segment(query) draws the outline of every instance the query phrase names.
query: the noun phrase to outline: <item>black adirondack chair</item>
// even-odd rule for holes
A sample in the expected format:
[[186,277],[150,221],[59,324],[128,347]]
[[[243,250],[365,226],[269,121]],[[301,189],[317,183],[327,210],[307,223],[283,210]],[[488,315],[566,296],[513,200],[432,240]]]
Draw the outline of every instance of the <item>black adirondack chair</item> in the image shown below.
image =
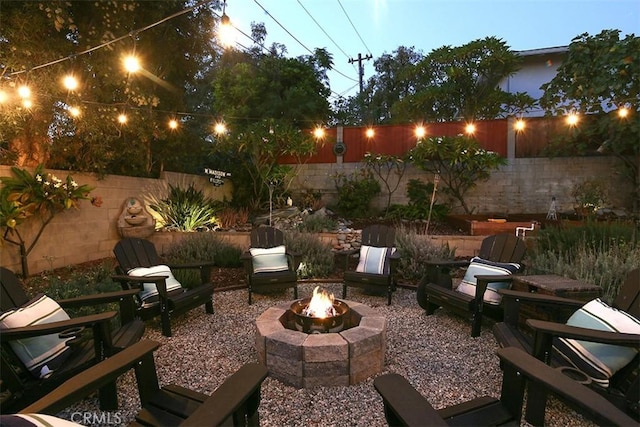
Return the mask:
[[[603,387],[596,382],[591,382],[585,374],[576,371],[575,366],[552,350],[555,341],[558,337],[630,347],[640,351],[640,335],[596,330],[565,325],[572,314],[585,305],[583,301],[533,293],[503,290],[504,318],[503,322],[496,323],[493,327],[494,336],[501,347],[513,347],[520,348],[577,379],[585,383],[632,417],[640,421],[640,357],[637,353],[634,359],[610,378],[608,387]],[[628,275],[611,306],[640,320],[640,269],[633,269]],[[538,319],[530,318],[526,320],[526,326],[522,325],[523,307],[536,307],[533,312]],[[530,423],[541,421],[528,414],[526,418]],[[540,397],[540,405],[544,404],[543,397]]]
[[[562,400],[579,408],[584,415],[603,425],[629,426],[635,424],[633,420],[604,398],[591,390],[568,378],[560,375],[553,369],[519,349],[511,347],[497,350],[503,369],[503,378],[500,398],[483,396],[458,404],[437,410],[403,377],[397,374],[387,374],[377,377],[374,381],[374,386],[383,399],[385,416],[389,426],[483,426],[520,425],[522,416],[525,388],[527,392],[527,410],[538,395],[552,393]],[[544,419],[545,404],[535,408]]]
[[[497,276],[490,274],[476,275],[475,295],[466,294],[454,289],[451,274],[454,269],[464,267],[469,267],[473,260],[432,260],[427,263],[427,273],[417,288],[417,300],[419,304],[425,311],[427,315],[433,314],[436,309],[442,307],[452,312],[471,319],[471,337],[480,336],[483,314],[500,321],[503,315],[502,307],[498,304],[491,304],[485,303],[485,296],[490,283],[508,283],[512,280],[510,275]],[[514,235],[505,233],[487,237],[483,240],[477,257],[490,263],[498,263],[502,264],[513,273],[522,271],[522,265],[520,264],[524,257],[526,249],[524,241]],[[505,264],[516,263],[521,266],[517,269]]]
[[259,408],[261,385],[268,373],[267,369],[259,364],[246,364],[224,381],[210,396],[176,385],[167,385],[160,388],[153,353],[161,344],[148,340],[143,340],[114,356],[72,378],[50,393],[31,405],[23,409],[21,413],[38,413],[55,414],[85,397],[103,385],[114,381],[123,374],[133,369],[135,372],[140,400],[142,408],[131,425],[160,426],[259,426]]
[[[392,295],[398,285],[395,276],[400,255],[395,249],[395,228],[385,225],[377,224],[363,228],[361,235],[361,247],[338,253],[345,256],[345,269],[343,277],[343,298],[347,298],[347,287],[358,287],[369,293],[378,294],[386,292],[388,306],[392,300]],[[358,264],[354,267],[350,261],[357,259]]]
[[252,304],[252,293],[270,292],[294,288],[294,298],[298,298],[297,281],[297,270],[300,263],[300,256],[286,249],[283,232],[277,228],[265,226],[252,229],[250,237],[250,249],[240,256],[243,263],[248,290],[248,303]]
[[159,256],[153,243],[147,240],[138,238],[125,238],[118,242],[113,251],[118,263],[117,269],[118,275],[113,276],[113,280],[118,281],[124,289],[142,289],[143,284],[154,283],[158,295],[149,301],[138,300],[137,315],[144,320],[160,316],[163,335],[170,337],[172,333],[171,328],[171,316],[189,311],[204,304],[207,313],[213,314],[213,292],[214,288],[211,282],[211,269],[214,264],[213,262],[202,262],[168,266],[170,270],[188,269],[199,270],[201,283],[198,287],[187,289],[179,285],[171,291],[167,289],[167,274],[161,274],[149,276],[135,276],[131,274],[133,269],[158,267],[165,264]]
[[[55,301],[64,309],[68,308],[119,303],[119,320],[117,311],[106,311],[102,313],[36,325],[4,329],[0,332],[2,390],[5,398],[2,402],[2,411],[17,410],[32,402],[57,386],[70,377],[105,358],[133,344],[141,339],[145,328],[144,322],[134,318],[134,291],[119,291]],[[29,372],[26,366],[13,349],[11,342],[31,338],[44,337],[51,334],[59,334],[63,337],[76,337],[67,343],[69,354],[64,362],[47,377],[37,378]],[[0,311],[6,315],[12,310],[27,306],[31,302],[15,273],[0,266]],[[114,409],[118,406],[115,385],[107,385],[99,395],[102,409]]]

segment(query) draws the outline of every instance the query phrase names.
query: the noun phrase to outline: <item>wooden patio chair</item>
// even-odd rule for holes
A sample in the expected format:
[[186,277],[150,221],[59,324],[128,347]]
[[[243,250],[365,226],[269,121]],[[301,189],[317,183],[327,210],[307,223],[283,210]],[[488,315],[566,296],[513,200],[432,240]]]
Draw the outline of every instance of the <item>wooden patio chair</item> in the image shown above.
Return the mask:
[[[347,287],[354,287],[363,288],[367,293],[379,294],[386,291],[388,305],[391,305],[392,295],[397,286],[396,275],[397,266],[400,256],[395,247],[395,229],[389,226],[376,224],[363,228],[361,236],[361,248],[340,252],[339,255],[345,256],[345,269],[343,277],[343,298],[347,298]],[[350,260],[355,257],[358,261],[357,266],[350,265]]]
[[[586,302],[553,296],[508,290],[503,291],[504,320],[493,327],[494,336],[501,347],[514,347],[522,349],[539,359],[584,383],[602,395],[631,416],[640,420],[640,332],[628,333],[616,332],[616,330],[626,330],[629,326],[636,331],[640,330],[640,269],[634,269],[628,274],[610,308],[596,301]],[[595,361],[602,351],[598,344],[611,344],[619,347],[609,347],[606,351],[617,358],[614,368],[608,360]],[[584,342],[597,343],[595,348],[585,347]],[[583,323],[584,315],[588,315],[589,323]],[[601,364],[610,366],[601,372]],[[628,326],[619,327],[621,319]],[[591,355],[584,356],[584,347]],[[566,339],[579,340],[577,344]],[[526,325],[521,324],[526,316]]]
[[[525,388],[527,392],[527,410],[539,394],[553,393],[561,400],[579,408],[584,415],[601,424],[622,426],[635,425],[634,421],[612,404],[601,396],[566,377],[557,374],[555,370],[517,348],[505,348],[497,350],[503,369],[503,377],[500,397],[483,396],[458,404],[437,410],[403,377],[397,374],[387,374],[377,377],[374,381],[374,386],[383,399],[385,417],[390,426],[478,426],[521,425]],[[534,408],[543,418],[546,404]]]
[[[105,358],[139,341],[145,330],[144,322],[134,318],[134,291],[119,291],[55,301],[43,294],[30,299],[15,274],[6,268],[0,267],[0,311],[1,378],[3,396],[2,411],[16,410],[37,399],[70,377]],[[97,305],[103,306],[118,302],[120,312],[112,311],[69,319],[64,309]],[[106,409],[116,409],[117,403],[114,386],[109,386],[100,394],[101,408]]]
[[132,425],[143,426],[259,426],[259,409],[261,385],[269,371],[263,366],[255,363],[245,364],[221,384],[210,396],[176,385],[167,385],[160,388],[153,353],[161,344],[148,340],[143,340],[114,356],[72,378],[50,393],[21,411],[20,414],[55,414],[75,403],[106,384],[113,382],[120,376],[133,369],[135,373],[140,401],[142,407]]
[[250,237],[250,248],[240,256],[243,263],[248,290],[248,303],[252,304],[252,293],[271,292],[294,288],[294,298],[298,299],[297,278],[297,270],[300,263],[300,257],[287,249],[284,240],[284,232],[274,227],[265,226],[252,229]]
[[[433,314],[437,308],[442,307],[454,313],[471,319],[471,336],[476,337],[480,335],[483,315],[487,315],[496,320],[501,320],[503,313],[500,304],[500,297],[496,290],[511,287],[511,275],[522,271],[523,267],[521,262],[524,257],[526,248],[524,241],[514,235],[505,233],[486,237],[483,241],[478,255],[469,260],[434,260],[427,262],[427,273],[422,280],[417,289],[417,299],[419,304],[425,311],[427,315]],[[459,286],[454,289],[451,275],[453,270],[462,267],[467,267],[466,273]]]
[[[119,275],[113,276],[113,280],[118,281],[124,289],[136,289],[140,291],[137,296],[138,300],[137,315],[144,320],[150,319],[159,316],[163,335],[168,337],[172,336],[171,325],[171,316],[189,311],[204,304],[206,313],[213,314],[213,285],[211,281],[211,269],[214,262],[201,262],[176,265],[167,265],[162,262],[152,242],[138,238],[125,238],[118,242],[113,251],[118,263],[117,270]],[[191,289],[184,288],[173,275],[171,270],[190,269],[199,271],[201,284]]]

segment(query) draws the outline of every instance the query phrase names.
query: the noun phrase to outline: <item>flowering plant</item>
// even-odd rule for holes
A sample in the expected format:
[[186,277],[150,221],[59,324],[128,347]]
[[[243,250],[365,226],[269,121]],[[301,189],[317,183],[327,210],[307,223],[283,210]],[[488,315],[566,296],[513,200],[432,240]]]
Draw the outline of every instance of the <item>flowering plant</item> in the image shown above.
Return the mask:
[[[51,221],[57,213],[74,208],[78,208],[78,201],[84,199],[90,199],[89,194],[93,188],[86,185],[80,185],[69,175],[63,181],[50,173],[45,173],[41,164],[35,168],[33,175],[28,171],[16,167],[12,168],[13,177],[0,177],[1,186],[0,191],[0,228],[4,229],[3,239],[8,242],[20,246],[20,251],[24,276],[28,276],[27,257],[37,242],[44,229]],[[42,221],[32,243],[27,247],[24,239],[17,227],[36,215]],[[101,202],[101,198],[91,198],[92,204],[99,206]]]

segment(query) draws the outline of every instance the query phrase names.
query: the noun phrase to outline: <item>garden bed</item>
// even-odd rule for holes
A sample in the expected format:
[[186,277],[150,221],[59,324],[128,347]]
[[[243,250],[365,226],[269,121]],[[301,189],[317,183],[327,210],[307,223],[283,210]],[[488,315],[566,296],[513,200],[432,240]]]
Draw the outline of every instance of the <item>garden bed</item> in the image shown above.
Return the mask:
[[498,214],[466,215],[457,214],[447,216],[446,221],[450,226],[461,231],[464,234],[475,236],[491,235],[501,233],[515,233],[517,227],[530,228],[532,224],[536,224],[536,229],[549,223],[553,223],[558,221],[551,221],[546,219],[546,214]]

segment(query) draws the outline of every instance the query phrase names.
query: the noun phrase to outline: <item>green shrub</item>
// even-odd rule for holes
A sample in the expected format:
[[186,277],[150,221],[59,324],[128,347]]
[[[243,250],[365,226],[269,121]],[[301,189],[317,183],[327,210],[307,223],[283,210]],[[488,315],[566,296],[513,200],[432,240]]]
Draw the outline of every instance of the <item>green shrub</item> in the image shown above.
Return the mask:
[[298,230],[304,232],[329,232],[334,231],[337,227],[337,221],[327,216],[319,215],[311,215],[304,217],[303,221],[298,226]]
[[217,222],[216,214],[221,208],[221,202],[206,198],[201,190],[196,190],[192,182],[187,189],[183,189],[178,186],[175,187],[169,184],[169,193],[166,198],[161,199],[152,195],[147,198],[150,200],[149,207],[157,213],[158,226],[169,230],[184,231],[189,231],[208,230],[214,227]]
[[334,266],[334,255],[330,244],[322,242],[317,236],[313,234],[293,231],[285,231],[285,243],[289,251],[299,254],[301,258],[301,262],[298,271],[298,278],[319,278],[328,277],[333,272]]
[[361,169],[350,175],[338,174],[334,177],[335,184],[338,194],[338,200],[336,210],[342,215],[352,218],[366,218],[372,216],[370,204],[373,198],[381,192],[381,187],[371,171],[367,169]]
[[[225,241],[219,236],[212,232],[202,232],[189,235],[179,242],[171,246],[165,255],[167,262],[171,264],[177,264],[197,262],[206,262],[213,261],[217,267],[241,267],[242,265],[240,258],[242,251],[239,247],[234,246]],[[201,281],[199,271],[191,268],[172,271],[177,280],[184,286],[188,288],[199,285]]]
[[640,267],[640,247],[637,228],[633,223],[587,221],[583,226],[573,227],[554,227],[543,229],[539,233],[534,246],[527,257],[527,274],[555,274],[591,283],[602,287],[604,299],[610,302],[614,299],[628,272],[633,269]]
[[415,233],[404,227],[400,227],[396,229],[396,236],[395,240],[397,249],[400,253],[400,257],[398,269],[398,275],[403,280],[412,282],[419,281],[426,273],[426,261],[437,259],[452,259],[455,255],[455,249],[450,249],[448,244],[438,245],[434,244],[432,240],[420,237]]

